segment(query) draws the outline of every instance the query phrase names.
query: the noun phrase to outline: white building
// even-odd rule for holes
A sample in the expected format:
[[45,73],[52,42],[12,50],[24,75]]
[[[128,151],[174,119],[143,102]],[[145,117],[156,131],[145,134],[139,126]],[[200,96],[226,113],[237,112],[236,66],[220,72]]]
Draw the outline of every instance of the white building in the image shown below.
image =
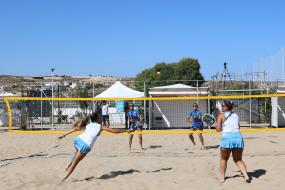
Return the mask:
[[[190,111],[192,110],[192,106],[194,102],[198,103],[199,109],[204,113],[209,112],[209,106],[208,99],[202,100],[194,99],[196,100],[174,100],[176,101],[168,100],[159,100],[151,101],[149,107],[150,110],[149,115],[149,122],[151,128],[173,128],[188,127],[191,125],[185,120],[188,116]],[[200,87],[198,88],[182,84],[175,84],[173,85],[163,86],[150,88],[149,93],[151,97],[193,97],[208,96],[208,87]]]
[[[271,97],[271,104],[272,108],[271,119],[271,124],[273,127],[284,126],[285,126],[285,97]],[[277,89],[276,93],[279,94],[285,94],[285,86],[281,86]]]

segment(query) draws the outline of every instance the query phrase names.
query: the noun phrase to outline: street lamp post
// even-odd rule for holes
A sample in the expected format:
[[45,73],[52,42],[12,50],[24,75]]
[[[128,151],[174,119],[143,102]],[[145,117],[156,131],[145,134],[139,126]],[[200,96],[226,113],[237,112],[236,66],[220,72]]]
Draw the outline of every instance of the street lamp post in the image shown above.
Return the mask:
[[54,124],[53,111],[54,107],[53,109],[54,106],[53,101],[54,96],[53,92],[54,84],[53,76],[53,72],[55,69],[56,68],[51,68],[52,76],[52,107],[51,114],[52,124],[52,128],[54,128]]

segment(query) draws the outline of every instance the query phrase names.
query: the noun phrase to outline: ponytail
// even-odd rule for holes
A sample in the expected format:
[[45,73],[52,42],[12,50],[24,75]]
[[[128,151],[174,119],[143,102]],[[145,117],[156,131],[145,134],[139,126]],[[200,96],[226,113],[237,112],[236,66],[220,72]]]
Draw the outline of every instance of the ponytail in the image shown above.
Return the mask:
[[86,126],[88,123],[90,119],[90,115],[87,116],[87,117],[83,119],[81,124],[82,126]]
[[76,128],[81,129],[85,127],[86,127],[86,126],[88,123],[90,119],[90,115],[87,116],[87,117],[81,120],[76,121],[73,125],[73,128]]

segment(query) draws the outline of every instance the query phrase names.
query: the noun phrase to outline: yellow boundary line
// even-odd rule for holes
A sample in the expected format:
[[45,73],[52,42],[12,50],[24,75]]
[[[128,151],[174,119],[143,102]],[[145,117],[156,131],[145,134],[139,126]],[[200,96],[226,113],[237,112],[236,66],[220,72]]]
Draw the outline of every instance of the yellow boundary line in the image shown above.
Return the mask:
[[[125,133],[120,133],[125,135],[132,134],[136,134],[155,135],[167,135],[184,134],[188,134],[192,133],[193,134],[201,133],[208,134],[219,133],[214,130],[195,131],[185,130],[152,130],[148,131],[136,132],[129,133],[123,132]],[[65,131],[42,131],[22,130],[10,130],[10,132],[24,134],[63,134],[67,132]],[[243,129],[239,130],[243,133],[254,132],[268,132],[285,131],[285,128],[267,128],[263,129]],[[102,134],[108,135],[113,134],[113,133],[103,131]],[[79,134],[82,132],[76,132],[73,134]]]
[[147,100],[184,100],[211,99],[242,99],[257,98],[261,98],[280,97],[285,97],[285,94],[263,94],[259,95],[244,95],[224,96],[195,96],[175,97],[152,97],[132,98],[51,98],[31,97],[4,97],[10,101],[14,101],[27,100],[25,101],[34,100],[42,100],[44,101],[51,100],[58,101],[56,100],[63,101],[96,101],[105,100],[109,101],[126,100],[142,100],[140,101]]

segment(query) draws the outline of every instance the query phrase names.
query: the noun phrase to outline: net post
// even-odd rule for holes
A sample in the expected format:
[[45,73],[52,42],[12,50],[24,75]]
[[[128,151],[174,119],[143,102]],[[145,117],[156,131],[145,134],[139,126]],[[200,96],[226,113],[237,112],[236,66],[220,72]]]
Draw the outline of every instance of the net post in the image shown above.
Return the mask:
[[[144,128],[146,128],[146,100],[144,99]],[[146,93],[146,81],[144,81],[144,98],[147,96]]]
[[7,131],[11,132],[12,130],[12,115],[11,108],[8,97],[4,97],[4,101],[5,101],[8,113],[8,128],[9,130]]

